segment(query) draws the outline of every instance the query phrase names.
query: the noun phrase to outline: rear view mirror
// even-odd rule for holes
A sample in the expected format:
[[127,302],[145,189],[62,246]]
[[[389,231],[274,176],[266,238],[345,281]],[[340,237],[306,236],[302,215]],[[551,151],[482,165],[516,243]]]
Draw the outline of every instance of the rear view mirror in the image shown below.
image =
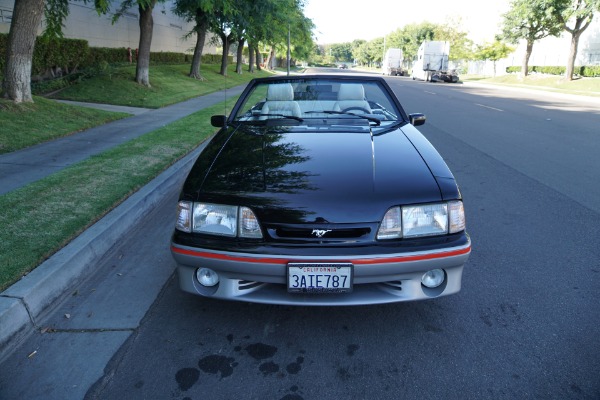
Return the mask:
[[224,115],[213,115],[211,118],[211,125],[215,127],[222,127],[226,126],[226,121],[227,117]]
[[426,120],[426,116],[424,114],[420,113],[411,113],[413,114],[409,114],[409,118],[410,122],[413,126],[419,126],[424,124]]

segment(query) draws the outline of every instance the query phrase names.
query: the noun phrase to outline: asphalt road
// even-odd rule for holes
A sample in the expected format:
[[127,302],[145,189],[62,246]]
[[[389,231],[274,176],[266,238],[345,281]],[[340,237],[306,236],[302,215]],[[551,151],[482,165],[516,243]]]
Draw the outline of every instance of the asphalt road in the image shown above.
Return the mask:
[[[428,118],[421,130],[444,157],[457,178],[464,197],[473,250],[463,278],[463,289],[459,294],[431,301],[364,307],[286,307],[215,301],[179,293],[167,244],[172,224],[174,194],[98,267],[99,272],[71,295],[46,323],[51,332],[31,338],[1,366],[0,398],[181,399],[407,399],[411,398],[510,399],[519,398],[600,399],[600,313],[598,288],[600,284],[600,171],[599,148],[600,104],[549,95],[465,85],[433,84],[397,77],[387,79],[409,112],[424,112]],[[148,292],[147,303],[163,281],[167,281],[145,317],[135,314],[144,307],[136,293]],[[118,287],[130,288],[130,296],[114,297]]]

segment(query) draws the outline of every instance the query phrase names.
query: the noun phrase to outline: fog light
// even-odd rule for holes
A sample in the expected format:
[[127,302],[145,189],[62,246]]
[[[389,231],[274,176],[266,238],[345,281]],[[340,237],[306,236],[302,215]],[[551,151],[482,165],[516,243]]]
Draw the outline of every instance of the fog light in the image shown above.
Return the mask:
[[218,274],[214,271],[210,269],[206,268],[199,268],[196,272],[196,277],[199,283],[204,286],[209,287],[213,287],[219,283],[219,278]]
[[444,282],[445,278],[445,272],[441,269],[435,269],[427,272],[423,275],[421,281],[424,286],[428,288],[435,288],[439,286]]

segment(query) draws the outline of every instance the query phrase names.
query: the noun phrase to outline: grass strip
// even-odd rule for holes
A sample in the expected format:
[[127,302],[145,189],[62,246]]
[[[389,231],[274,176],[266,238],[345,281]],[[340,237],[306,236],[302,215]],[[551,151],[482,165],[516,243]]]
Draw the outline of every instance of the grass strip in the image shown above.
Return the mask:
[[176,122],[107,151],[27,186],[0,196],[0,292],[28,273],[127,198],[197,146],[214,132],[215,128],[210,125],[210,115],[223,113],[225,106],[221,103],[193,114]]
[[524,78],[514,74],[509,74],[491,78],[474,77],[472,80],[465,76],[465,81],[475,81],[485,83],[540,90],[551,91],[560,93],[571,94],[594,97],[600,97],[600,78],[582,78],[569,81],[565,80],[562,76],[557,76],[534,74],[528,76]]
[[69,100],[149,108],[159,108],[227,88],[233,87],[247,83],[250,78],[272,76],[272,72],[258,71],[252,75],[246,72],[240,75],[235,73],[235,65],[229,65],[227,77],[219,75],[220,65],[208,64],[202,65],[201,72],[205,80],[197,80],[188,77],[190,64],[175,64],[171,65],[151,65],[150,70],[150,88],[138,84],[134,81],[135,71],[135,65],[112,67],[107,71],[98,76],[86,80],[79,84],[71,86],[53,95],[54,98]]
[[112,121],[130,116],[129,114],[117,112],[111,112],[67,105],[35,96],[34,103],[24,103],[16,104],[12,101],[0,100],[0,154],[11,152],[40,143],[61,137]]

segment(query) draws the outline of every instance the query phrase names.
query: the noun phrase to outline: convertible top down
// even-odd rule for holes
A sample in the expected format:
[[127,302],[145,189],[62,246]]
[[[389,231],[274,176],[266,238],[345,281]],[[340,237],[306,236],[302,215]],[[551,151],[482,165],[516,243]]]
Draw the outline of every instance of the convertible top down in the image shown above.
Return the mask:
[[177,219],[171,245],[172,254],[177,262],[180,286],[184,291],[208,297],[264,303],[300,305],[358,305],[433,298],[458,292],[461,287],[462,270],[471,250],[470,238],[466,233],[462,197],[454,178],[441,156],[415,127],[426,122],[423,114],[407,115],[383,78],[362,76],[316,75],[257,79],[251,81],[228,116],[213,116],[212,123],[221,128],[203,150],[184,183],[177,206]]

